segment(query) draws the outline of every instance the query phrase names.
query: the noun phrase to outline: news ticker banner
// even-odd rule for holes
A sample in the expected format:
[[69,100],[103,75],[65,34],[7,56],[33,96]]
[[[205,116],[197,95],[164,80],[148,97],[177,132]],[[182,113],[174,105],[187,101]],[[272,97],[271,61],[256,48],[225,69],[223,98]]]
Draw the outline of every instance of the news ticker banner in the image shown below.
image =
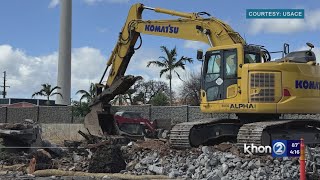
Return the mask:
[[249,19],[304,19],[305,13],[304,14],[304,9],[247,9],[246,12],[246,18]]
[[272,156],[275,157],[299,157],[300,155],[300,140],[273,140],[272,143]]

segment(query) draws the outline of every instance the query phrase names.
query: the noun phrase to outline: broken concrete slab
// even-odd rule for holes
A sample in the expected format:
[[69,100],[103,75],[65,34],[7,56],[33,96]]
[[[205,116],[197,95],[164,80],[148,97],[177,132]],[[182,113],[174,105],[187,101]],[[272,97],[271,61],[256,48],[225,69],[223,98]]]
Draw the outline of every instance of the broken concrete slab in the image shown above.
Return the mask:
[[42,145],[41,131],[41,127],[37,124],[35,122],[34,124],[32,120],[26,120],[22,123],[16,123],[12,124],[8,123],[1,123],[0,126],[0,136],[3,140],[3,145],[9,147],[25,147],[27,148],[33,146],[33,147]]

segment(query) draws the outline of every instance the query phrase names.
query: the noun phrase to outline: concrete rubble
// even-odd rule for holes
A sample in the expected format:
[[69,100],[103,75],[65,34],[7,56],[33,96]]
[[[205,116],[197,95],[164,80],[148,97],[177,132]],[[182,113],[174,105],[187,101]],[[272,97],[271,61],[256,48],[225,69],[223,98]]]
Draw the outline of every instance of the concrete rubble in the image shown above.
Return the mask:
[[270,156],[248,156],[240,153],[240,157],[229,151],[222,152],[213,147],[203,146],[199,148],[187,150],[172,150],[164,151],[153,149],[145,149],[142,151],[136,152],[136,147],[132,146],[130,147],[123,147],[123,151],[126,153],[135,153],[126,160],[128,160],[127,169],[122,173],[138,174],[136,175],[145,174],[162,174],[167,175],[171,178],[198,179],[208,179],[213,180],[220,179],[224,180],[229,179],[247,179],[251,180],[256,179],[299,179],[299,163],[298,158],[279,158],[275,159]]
[[0,136],[3,140],[4,145],[12,147],[16,146],[23,147],[40,146],[42,145],[41,134],[41,129],[39,125],[35,123],[31,120],[27,119],[22,123],[17,123],[13,124],[7,123],[1,123],[0,126]]
[[[122,174],[127,180],[132,175],[138,175],[134,177],[152,176],[165,177],[175,179],[192,179],[225,180],[230,179],[234,180],[283,179],[299,179],[299,158],[274,158],[269,155],[249,155],[243,154],[233,143],[224,143],[213,146],[202,146],[198,148],[179,150],[171,149],[167,141],[163,139],[150,139],[133,141],[124,145],[115,144],[110,141],[102,139],[92,145],[86,141],[81,142],[71,141],[64,141],[65,148],[61,148],[44,140],[40,139],[41,144],[43,148],[30,151],[21,150],[17,152],[6,151],[0,150],[0,178],[11,179],[26,179],[42,179],[34,175],[40,172],[47,174],[51,174],[51,179],[59,179],[59,172],[61,177],[71,172],[78,173],[83,172],[78,176],[82,176],[90,175],[90,177],[83,177],[83,179],[110,179],[111,175],[98,177],[91,177],[90,172],[97,174],[102,173]],[[317,147],[312,149],[308,149],[308,172],[313,172],[308,179],[319,179],[320,153],[320,148]],[[16,127],[29,127],[24,129],[37,129],[37,125],[32,123],[25,125],[15,125],[14,128],[10,125],[0,125],[0,136],[4,139],[9,136],[1,136],[8,130],[12,132],[23,129]],[[32,158],[36,159],[35,173],[30,173],[29,165]],[[48,170],[57,170],[53,172],[41,172]],[[38,129],[35,133],[40,133],[42,129]],[[1,146],[6,146],[3,140]],[[17,134],[8,134],[18,137]],[[30,142],[28,146],[34,146]],[[163,136],[167,136],[167,131]]]

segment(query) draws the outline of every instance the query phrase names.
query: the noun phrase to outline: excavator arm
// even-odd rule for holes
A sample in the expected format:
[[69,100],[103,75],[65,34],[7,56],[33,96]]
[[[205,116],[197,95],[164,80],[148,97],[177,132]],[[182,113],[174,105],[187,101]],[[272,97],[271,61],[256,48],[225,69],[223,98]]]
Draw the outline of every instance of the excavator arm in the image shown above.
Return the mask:
[[[85,125],[92,134],[98,135],[106,132],[109,134],[117,134],[118,129],[109,127],[115,126],[115,122],[105,119],[113,119],[113,118],[110,112],[110,107],[109,103],[116,95],[124,93],[132,86],[139,77],[129,76],[131,75],[124,76],[131,58],[135,50],[139,48],[142,44],[141,34],[145,34],[197,41],[203,42],[208,44],[212,47],[217,46],[237,44],[246,44],[245,40],[227,24],[213,17],[204,18],[200,15],[210,15],[204,12],[196,13],[188,13],[180,12],[159,8],[153,8],[145,6],[142,4],[136,4],[131,7],[126,21],[119,35],[118,41],[107,63],[107,66],[99,83],[97,95],[91,103],[91,111],[85,118]],[[168,20],[142,20],[142,14],[143,10],[151,10],[159,13],[166,14],[178,17],[179,18]],[[102,84],[106,71],[110,68],[108,77],[105,85]],[[136,43],[140,38],[140,43],[137,48],[135,47]]]

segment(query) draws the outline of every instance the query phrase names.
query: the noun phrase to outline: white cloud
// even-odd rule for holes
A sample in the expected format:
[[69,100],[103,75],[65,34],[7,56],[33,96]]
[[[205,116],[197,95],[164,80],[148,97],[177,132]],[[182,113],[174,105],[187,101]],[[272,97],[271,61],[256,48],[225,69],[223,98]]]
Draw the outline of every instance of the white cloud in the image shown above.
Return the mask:
[[48,7],[51,8],[55,8],[60,2],[60,0],[51,0]]
[[[42,83],[48,83],[54,86],[56,85],[58,53],[54,52],[44,56],[31,56],[22,50],[13,47],[9,45],[0,45],[0,63],[1,71],[7,71],[7,85],[9,85],[8,92],[8,97],[25,98],[31,98],[32,94],[40,89]],[[108,57],[103,55],[100,50],[90,47],[81,47],[72,50],[72,74],[71,95],[72,99],[78,100],[81,95],[75,95],[76,91],[83,89],[87,90],[91,82],[95,83],[99,81],[105,68]],[[153,66],[149,68],[146,67],[148,61],[157,60],[160,55],[162,55],[161,50],[149,49],[142,49],[136,51],[128,67],[126,74],[138,75],[142,76],[145,80],[161,80],[169,83],[165,74],[160,78],[159,75],[161,68]],[[189,72],[194,71],[198,72],[200,71],[199,64],[194,64],[194,65],[187,67],[185,71],[181,69],[176,69],[183,79]],[[173,90],[177,92],[182,83],[174,73],[172,81]],[[104,80],[106,80],[108,73],[107,74]],[[192,68],[199,68],[199,69],[190,69]]]
[[306,31],[311,31],[320,30],[320,9],[315,9],[317,10],[313,10],[309,11],[305,10],[305,19],[255,19],[250,22],[249,28],[249,32],[252,34],[257,34],[262,32],[271,33],[275,33],[286,34],[295,32]]
[[[9,45],[0,45],[0,63],[1,71],[7,71],[7,83],[10,87],[8,90],[8,97],[31,98],[32,93],[36,92],[41,88],[41,84],[46,83],[56,85],[58,53],[55,52],[45,56],[30,56],[20,49],[16,49]],[[73,49],[72,54],[72,93],[73,99],[77,99],[79,96],[75,96],[75,92],[80,89],[88,89],[91,82],[97,82],[100,78],[106,65],[105,58],[99,50],[88,47],[79,48]]]
[[201,49],[205,49],[209,47],[209,45],[205,43],[197,41],[186,40],[184,44],[184,48],[194,49],[195,50]]
[[37,57],[28,56],[25,52],[19,49],[15,49],[9,45],[0,45],[0,66],[2,71],[7,71],[7,85],[11,86],[8,90],[8,96],[12,97],[13,96],[26,97],[30,98],[32,93],[39,89],[40,85],[47,82],[52,84],[52,80],[50,78],[52,74],[48,74],[48,72],[52,72],[52,68],[56,61],[52,61],[57,57],[57,54],[55,53],[49,56]]

